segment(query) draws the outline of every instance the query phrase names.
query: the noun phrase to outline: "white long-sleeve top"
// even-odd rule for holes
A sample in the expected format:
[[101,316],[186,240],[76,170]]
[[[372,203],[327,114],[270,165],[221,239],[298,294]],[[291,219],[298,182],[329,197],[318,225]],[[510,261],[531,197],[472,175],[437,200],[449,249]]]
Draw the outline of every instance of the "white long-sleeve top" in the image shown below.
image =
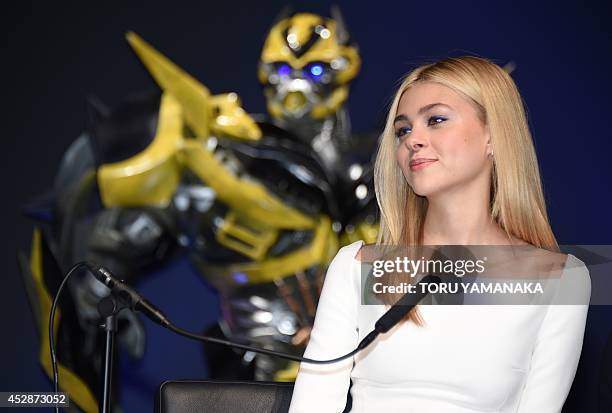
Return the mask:
[[[584,305],[420,305],[419,311],[426,323],[422,328],[411,322],[403,322],[379,337],[365,350],[350,359],[332,365],[315,365],[302,363],[296,380],[289,413],[310,413],[343,412],[351,379],[352,412],[392,412],[445,413],[505,412],[534,413],[560,412],[572,384],[581,351],[591,286],[588,270],[582,261],[569,254],[559,284],[580,296]],[[388,308],[382,305],[362,305],[360,298],[360,263],[355,257],[364,241],[357,241],[340,249],[328,268],[305,358],[330,359],[349,352],[373,329],[376,321]]]

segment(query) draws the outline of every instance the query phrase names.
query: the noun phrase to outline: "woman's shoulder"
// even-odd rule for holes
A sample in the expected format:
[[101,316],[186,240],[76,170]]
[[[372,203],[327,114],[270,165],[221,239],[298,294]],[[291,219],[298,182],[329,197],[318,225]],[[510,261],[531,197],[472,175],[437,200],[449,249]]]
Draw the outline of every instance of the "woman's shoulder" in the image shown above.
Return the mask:
[[[371,258],[370,255],[374,255],[371,253],[374,252],[375,254],[375,249],[377,244],[373,243],[368,245],[364,240],[359,240],[345,246],[344,248],[347,248],[347,253],[349,253],[356,262],[362,262],[364,258],[364,254],[366,254],[366,257]],[[363,252],[368,250],[370,253]],[[370,262],[369,258],[367,262]]]
[[[347,297],[357,297],[359,288],[360,272],[359,262],[356,260],[355,256],[363,243],[364,242],[360,240],[343,246],[339,249],[327,268],[323,287],[321,297],[327,297],[332,296],[337,298],[347,299]],[[347,291],[354,291],[354,293],[346,294]]]
[[566,271],[574,271],[589,275],[589,271],[587,266],[582,260],[575,256],[571,254],[563,254],[566,258],[565,263],[565,267],[564,267]]
[[507,269],[511,274],[519,276],[527,276],[543,278],[561,278],[565,272],[568,264],[573,264],[572,259],[567,254],[557,251],[553,248],[549,249],[536,246],[522,241],[502,245],[496,250],[497,254],[492,254],[494,259],[491,263]]
[[362,246],[366,244],[363,240],[359,240],[346,245],[345,245],[338,250],[337,256],[345,260],[350,261],[361,261],[361,254]]
[[327,271],[326,279],[331,278],[338,278],[347,281],[347,276],[352,279],[358,280],[361,269],[360,266],[360,262],[357,256],[360,251],[361,247],[365,244],[363,240],[359,240],[343,246],[337,251],[335,256],[329,264]]
[[588,269],[584,262],[572,254],[568,254],[558,251],[553,251],[542,248],[533,247],[532,251],[528,256],[532,262],[537,262],[544,266],[548,267],[549,275],[553,277],[565,278],[568,274],[575,276],[587,276],[588,278],[589,273]]
[[588,304],[591,296],[591,281],[589,271],[587,265],[580,259],[573,255],[555,251],[539,250],[538,253],[545,257],[551,268],[549,272],[550,277],[559,280],[558,288],[554,302],[557,304],[577,304],[581,305]]
[[567,295],[567,301],[571,304],[588,304],[591,296],[591,280],[588,267],[582,260],[571,254],[567,254],[567,257],[561,279],[561,293]]

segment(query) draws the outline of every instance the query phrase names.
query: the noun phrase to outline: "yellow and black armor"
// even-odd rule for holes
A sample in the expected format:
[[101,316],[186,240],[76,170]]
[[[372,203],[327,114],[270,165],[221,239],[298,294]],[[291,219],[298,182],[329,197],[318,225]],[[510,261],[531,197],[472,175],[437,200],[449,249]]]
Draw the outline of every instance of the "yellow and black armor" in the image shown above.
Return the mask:
[[[225,316],[219,328],[229,339],[300,354],[307,342],[327,265],[341,246],[363,238],[368,244],[377,240],[376,210],[367,150],[359,156],[354,149],[364,143],[351,136],[344,106],[350,81],[359,72],[360,60],[339,16],[332,20],[311,14],[298,14],[282,20],[272,28],[264,47],[259,75],[266,88],[271,121],[256,120],[242,109],[236,93],[212,95],[208,89],[132,32],[126,38],[161,90],[161,94],[136,96],[112,111],[97,107],[90,130],[70,148],[56,181],[57,219],[50,237],[56,239],[55,258],[59,273],[78,260],[90,259],[107,267],[128,281],[162,263],[177,250],[187,250],[203,276],[219,290]],[[74,302],[80,317],[97,322],[90,307],[105,293],[91,276],[74,281],[71,291],[80,298]],[[271,358],[256,356],[255,378],[262,380],[293,380],[298,365]],[[32,283],[42,285],[45,276],[38,263],[40,235],[36,235],[31,265],[23,265]],[[130,330],[125,335],[134,356],[142,355],[142,328],[136,319],[129,319]],[[77,404],[91,412],[92,393],[83,391]],[[289,125],[297,121],[310,125],[297,136]],[[49,308],[38,305],[41,320]],[[96,335],[95,330],[79,331],[84,334]],[[289,73],[283,74],[282,64],[288,65]]]

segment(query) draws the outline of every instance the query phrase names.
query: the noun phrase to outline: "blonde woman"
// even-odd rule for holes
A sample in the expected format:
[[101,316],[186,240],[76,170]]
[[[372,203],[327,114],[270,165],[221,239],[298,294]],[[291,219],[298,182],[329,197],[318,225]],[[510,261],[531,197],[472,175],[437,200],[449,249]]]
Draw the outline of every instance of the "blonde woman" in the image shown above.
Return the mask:
[[[416,306],[399,325],[377,338],[371,346],[351,359],[331,365],[301,364],[289,412],[340,412],[344,410],[351,381],[352,412],[509,412],[532,413],[560,412],[570,389],[581,352],[590,291],[588,268],[576,257],[560,253],[548,221],[536,156],[520,95],[511,77],[500,67],[484,58],[458,57],[422,66],[407,75],[394,98],[380,142],[375,165],[375,188],[381,215],[379,244],[404,246],[433,245],[485,245],[528,246],[562,260],[559,283],[576,293],[582,305],[508,306]],[[387,307],[361,304],[360,264],[362,240],[341,248],[329,267],[305,357],[327,360],[349,352],[370,332]]]

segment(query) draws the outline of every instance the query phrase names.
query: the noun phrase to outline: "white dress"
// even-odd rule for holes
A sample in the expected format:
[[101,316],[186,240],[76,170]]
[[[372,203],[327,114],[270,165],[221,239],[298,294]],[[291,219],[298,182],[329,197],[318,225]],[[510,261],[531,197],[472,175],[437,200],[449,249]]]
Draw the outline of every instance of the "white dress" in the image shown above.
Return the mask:
[[[588,304],[580,305],[439,305],[420,305],[419,310],[426,324],[425,328],[404,322],[379,337],[365,350],[350,359],[331,365],[300,364],[289,413],[308,413],[343,412],[351,379],[352,412],[397,412],[440,413],[509,412],[532,413],[560,412],[572,384],[582,347]],[[364,241],[357,241],[340,249],[328,268],[310,340],[304,356],[315,359],[330,359],[349,352],[374,328],[374,323],[387,309],[381,305],[361,305],[360,300],[360,262],[354,258]],[[583,303],[588,303],[590,296],[590,278],[586,265],[576,257],[569,255],[560,281],[582,297]]]

